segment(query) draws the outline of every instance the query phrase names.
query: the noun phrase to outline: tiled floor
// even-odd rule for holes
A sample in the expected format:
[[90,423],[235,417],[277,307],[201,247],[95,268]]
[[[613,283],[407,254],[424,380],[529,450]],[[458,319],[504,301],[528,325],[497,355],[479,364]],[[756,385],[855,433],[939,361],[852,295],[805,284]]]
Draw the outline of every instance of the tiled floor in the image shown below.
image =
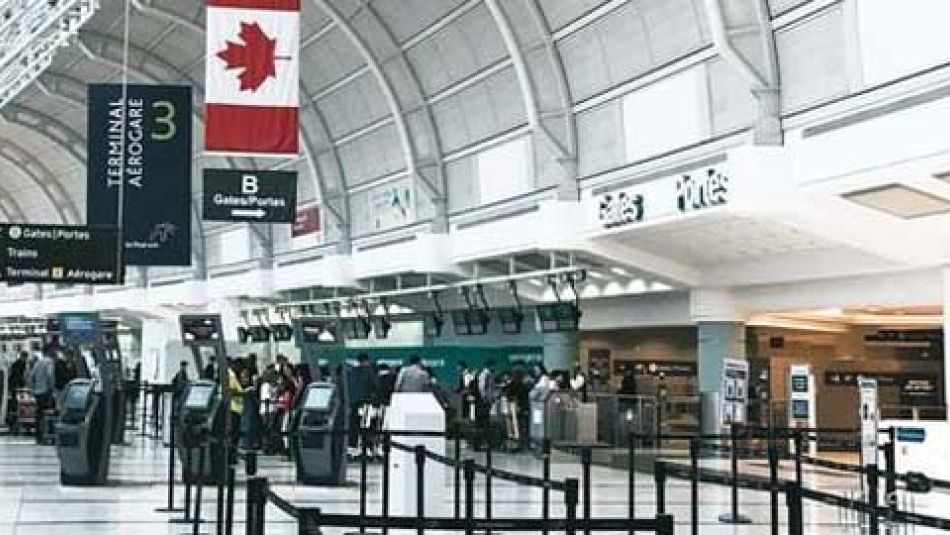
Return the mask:
[[[93,534],[116,535],[174,535],[190,533],[190,526],[168,524],[169,515],[153,511],[165,503],[166,489],[167,451],[156,441],[135,437],[130,446],[114,447],[110,486],[92,488],[65,488],[58,483],[58,462],[53,447],[38,446],[27,438],[0,436],[0,535],[72,535]],[[353,484],[338,488],[303,487],[293,484],[293,465],[273,458],[261,459],[260,474],[269,478],[277,492],[296,504],[322,508],[325,512],[358,512],[358,486]],[[742,491],[740,495],[742,513],[752,518],[755,524],[737,527],[720,524],[716,518],[729,509],[729,490],[708,484],[700,487],[700,534],[768,534],[769,497],[766,493]],[[627,512],[626,472],[594,466],[592,474],[593,515],[622,516]],[[532,516],[540,512],[540,491],[498,481],[493,484],[495,516]],[[806,534],[857,533],[835,509],[806,503]],[[667,509],[677,520],[677,533],[689,533],[689,488],[686,482],[673,480],[668,484]],[[811,469],[805,475],[810,486],[841,494],[857,489],[857,478]],[[650,475],[638,476],[636,505],[639,517],[655,515],[655,492]],[[538,475],[541,466],[532,456],[495,456],[498,467],[518,472]],[[950,502],[944,494],[918,498],[917,511],[950,516]],[[295,527],[288,518],[271,506],[268,511],[267,534],[295,534]],[[380,468],[372,464],[369,475],[370,514],[379,512]],[[566,459],[553,465],[554,478],[579,477],[579,467]],[[244,533],[244,487],[237,490],[235,533]],[[448,514],[452,511],[452,478],[446,477],[443,507]],[[204,514],[210,517],[214,511],[214,491],[206,490]],[[750,463],[745,469],[765,472],[763,463]],[[552,515],[564,514],[557,497]],[[359,474],[354,464],[348,478],[355,482]],[[484,500],[478,501],[475,514],[483,514]],[[784,533],[784,497],[779,501]],[[214,524],[208,524],[201,531],[214,534]],[[479,480],[476,493],[484,493],[484,483]],[[919,528],[915,533],[924,534],[930,531]]]

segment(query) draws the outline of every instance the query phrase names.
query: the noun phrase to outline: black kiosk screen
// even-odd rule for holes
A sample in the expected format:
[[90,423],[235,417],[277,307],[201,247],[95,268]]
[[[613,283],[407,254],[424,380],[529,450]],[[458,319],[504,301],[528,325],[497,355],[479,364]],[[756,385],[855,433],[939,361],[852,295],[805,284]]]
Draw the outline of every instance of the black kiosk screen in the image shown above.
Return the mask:
[[200,386],[196,387],[192,387],[189,392],[185,405],[186,408],[193,409],[206,409],[210,403],[211,398],[213,391],[213,387],[209,386]]
[[80,385],[72,385],[67,391],[64,401],[64,406],[66,410],[72,410],[85,411],[88,401],[91,385],[87,384],[82,384]]
[[809,404],[807,400],[792,400],[792,417],[798,419],[805,419],[809,418]]
[[333,394],[333,388],[311,388],[308,393],[304,406],[305,409],[318,410],[329,410]]
[[798,393],[808,393],[808,377],[804,375],[796,375],[791,377],[792,387],[792,391]]

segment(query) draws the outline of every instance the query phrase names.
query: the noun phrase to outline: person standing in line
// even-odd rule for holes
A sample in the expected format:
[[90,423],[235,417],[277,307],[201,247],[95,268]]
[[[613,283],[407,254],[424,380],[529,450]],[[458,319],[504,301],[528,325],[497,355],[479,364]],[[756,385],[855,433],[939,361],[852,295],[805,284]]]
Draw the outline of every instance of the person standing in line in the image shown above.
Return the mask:
[[36,438],[37,443],[42,443],[44,439],[45,411],[55,406],[54,388],[55,384],[55,367],[54,356],[47,350],[30,370],[27,377],[27,386],[34,395],[36,402],[37,419]]
[[409,359],[409,365],[402,368],[397,377],[395,385],[395,391],[408,393],[431,392],[431,376],[424,369],[421,358],[416,354]]
[[8,393],[10,404],[10,408],[7,413],[16,414],[18,410],[17,403],[17,391],[25,387],[26,385],[27,361],[30,355],[25,351],[21,351],[18,355],[17,359],[10,365],[8,383]]

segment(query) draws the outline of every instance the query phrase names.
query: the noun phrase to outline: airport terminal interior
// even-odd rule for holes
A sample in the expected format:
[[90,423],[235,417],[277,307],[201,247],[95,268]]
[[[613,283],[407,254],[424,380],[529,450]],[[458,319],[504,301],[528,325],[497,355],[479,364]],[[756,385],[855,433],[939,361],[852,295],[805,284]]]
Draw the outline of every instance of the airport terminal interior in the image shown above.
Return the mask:
[[404,535],[412,534],[929,535],[950,531],[950,339],[950,1],[923,0],[0,0],[0,535]]

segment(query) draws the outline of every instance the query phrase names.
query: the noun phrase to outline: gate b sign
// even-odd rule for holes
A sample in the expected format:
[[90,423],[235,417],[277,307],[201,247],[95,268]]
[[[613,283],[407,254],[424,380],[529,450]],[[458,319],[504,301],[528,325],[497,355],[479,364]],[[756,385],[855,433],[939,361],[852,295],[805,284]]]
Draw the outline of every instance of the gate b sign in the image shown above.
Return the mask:
[[293,224],[296,214],[296,192],[297,172],[209,169],[204,171],[204,220]]

